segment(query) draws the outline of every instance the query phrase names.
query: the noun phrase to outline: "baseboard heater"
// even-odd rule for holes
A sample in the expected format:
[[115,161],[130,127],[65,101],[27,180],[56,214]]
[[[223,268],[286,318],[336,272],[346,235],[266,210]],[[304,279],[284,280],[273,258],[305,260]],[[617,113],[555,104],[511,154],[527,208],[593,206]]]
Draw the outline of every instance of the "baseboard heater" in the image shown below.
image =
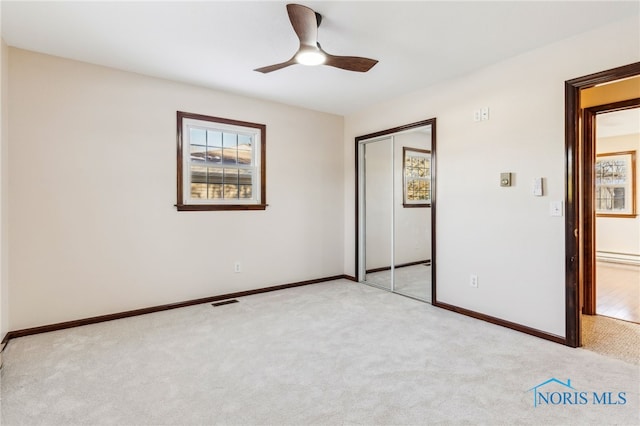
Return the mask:
[[635,265],[640,265],[640,254],[635,254],[623,253],[603,251],[596,251],[596,260],[598,261],[616,263]]

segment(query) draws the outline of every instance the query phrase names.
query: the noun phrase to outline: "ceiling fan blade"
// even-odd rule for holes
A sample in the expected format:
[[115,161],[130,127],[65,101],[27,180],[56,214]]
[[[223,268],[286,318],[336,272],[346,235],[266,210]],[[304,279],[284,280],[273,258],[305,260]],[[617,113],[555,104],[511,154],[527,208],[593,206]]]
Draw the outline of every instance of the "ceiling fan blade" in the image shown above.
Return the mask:
[[255,71],[263,73],[269,73],[295,64],[297,63],[293,58],[285,62],[268,66],[263,67],[253,70]]
[[308,7],[296,4],[287,4],[287,10],[291,24],[299,39],[301,45],[316,47],[317,43],[318,23],[316,12],[309,8]]
[[274,71],[299,63],[306,65],[318,65],[322,64],[350,71],[361,72],[367,72],[379,62],[376,60],[362,57],[348,56],[336,56],[326,53],[321,47],[317,40],[318,32],[318,28],[322,20],[322,16],[311,9],[305,6],[297,4],[287,4],[287,10],[290,21],[293,28],[300,41],[300,47],[296,53],[292,58],[285,62],[260,68],[253,70],[263,73],[268,73]]
[[350,56],[336,56],[328,54],[327,55],[325,51],[326,57],[326,62],[323,64],[346,70],[360,72],[365,72],[369,71],[372,67],[378,63],[378,60],[371,59],[367,58]]

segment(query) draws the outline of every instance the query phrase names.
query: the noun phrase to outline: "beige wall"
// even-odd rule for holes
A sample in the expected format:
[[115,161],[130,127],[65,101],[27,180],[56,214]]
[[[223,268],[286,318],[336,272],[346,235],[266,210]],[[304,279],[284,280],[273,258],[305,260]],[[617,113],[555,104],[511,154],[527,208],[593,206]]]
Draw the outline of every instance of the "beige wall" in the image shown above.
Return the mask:
[[[10,329],[13,330],[198,298],[335,275],[343,273],[343,216],[342,117],[224,93],[16,49],[10,48],[10,191]],[[267,211],[177,212],[174,206],[176,199],[176,110],[267,124]],[[233,273],[233,262],[241,261],[243,272]]]
[[[353,181],[354,137],[433,117],[437,117],[437,297],[440,301],[561,336],[565,335],[565,276],[564,217],[550,217],[549,202],[564,199],[564,81],[637,61],[640,52],[639,29],[637,19],[630,19],[526,53],[478,71],[474,74],[419,91],[379,104],[345,118],[345,217],[351,217],[354,208]],[[354,273],[352,224],[347,219],[345,237],[345,264],[347,273]],[[545,177],[546,192],[543,197],[532,196],[532,182],[535,177]],[[473,122],[473,112],[482,107],[490,107],[490,121]],[[509,188],[499,187],[500,172],[513,172],[515,185]],[[478,289],[469,285],[469,274],[478,274]]]

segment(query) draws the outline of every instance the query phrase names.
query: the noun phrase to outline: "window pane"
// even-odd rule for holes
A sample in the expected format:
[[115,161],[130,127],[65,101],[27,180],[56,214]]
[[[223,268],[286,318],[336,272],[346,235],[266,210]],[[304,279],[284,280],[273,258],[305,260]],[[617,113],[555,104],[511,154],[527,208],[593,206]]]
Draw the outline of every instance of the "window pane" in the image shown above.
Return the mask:
[[625,206],[625,188],[619,188],[613,188],[613,208],[616,210],[624,210]]
[[190,128],[189,127],[190,134],[190,138],[189,140],[191,145],[195,145],[206,146],[206,132],[204,129]]
[[223,169],[219,168],[208,168],[208,183],[211,184],[222,184],[223,182]]
[[222,141],[222,133],[218,131],[208,130],[207,133],[207,145],[210,147],[221,147],[223,146]]
[[244,135],[239,135],[238,142],[238,164],[248,165],[252,164],[252,159],[253,155],[252,154],[253,150],[252,143],[252,137]]
[[238,139],[238,135],[234,133],[223,133],[223,144],[224,148],[223,153],[223,164],[237,164],[237,153]]
[[253,182],[252,178],[253,170],[248,170],[240,169],[239,172],[239,181],[238,179],[239,184],[238,197],[244,199],[252,199],[252,188]]
[[224,169],[224,183],[227,184],[237,184],[238,182],[238,169]]
[[191,169],[191,182],[194,183],[205,183],[206,185],[207,179],[207,169],[204,167],[192,166]]
[[191,186],[191,198],[207,198],[207,186],[206,184],[196,183],[192,183]]
[[205,161],[206,149],[205,147],[201,146],[196,146],[192,145],[190,148],[190,157],[192,161],[203,162]]
[[207,162],[220,163],[222,162],[222,148],[208,147],[206,155]]
[[208,187],[209,191],[208,196],[209,199],[222,199],[223,197],[223,185],[221,184],[215,184],[211,185],[212,184],[208,185]]
[[236,148],[238,144],[238,135],[234,133],[223,133],[223,146],[226,148]]
[[238,198],[238,185],[225,184],[224,187],[224,197],[225,199],[229,199]]
[[250,185],[239,185],[239,198],[246,199],[251,199],[252,197],[252,186]]
[[223,164],[233,164],[233,165],[237,164],[237,157],[238,153],[237,148],[226,148],[226,146],[223,150]]
[[252,170],[249,170],[239,169],[239,184],[251,185],[253,183],[252,180]]
[[407,186],[406,190],[407,200],[412,201],[428,201],[430,198],[430,181],[427,179],[413,179],[407,181]]

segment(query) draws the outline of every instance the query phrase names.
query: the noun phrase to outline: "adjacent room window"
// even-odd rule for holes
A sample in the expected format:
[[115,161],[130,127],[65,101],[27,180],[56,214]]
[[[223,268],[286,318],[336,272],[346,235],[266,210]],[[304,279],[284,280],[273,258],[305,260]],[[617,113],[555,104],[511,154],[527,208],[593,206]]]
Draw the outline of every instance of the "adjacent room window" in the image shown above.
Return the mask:
[[177,112],[177,182],[178,186],[177,205],[178,210],[264,210],[266,206],[265,161],[266,129],[265,125],[181,112]]
[[595,166],[595,195],[596,212],[597,216],[624,217],[636,217],[636,208],[635,195],[636,191],[635,182],[635,170],[636,166],[635,157],[636,151],[628,151],[624,152],[603,153],[597,155]]

